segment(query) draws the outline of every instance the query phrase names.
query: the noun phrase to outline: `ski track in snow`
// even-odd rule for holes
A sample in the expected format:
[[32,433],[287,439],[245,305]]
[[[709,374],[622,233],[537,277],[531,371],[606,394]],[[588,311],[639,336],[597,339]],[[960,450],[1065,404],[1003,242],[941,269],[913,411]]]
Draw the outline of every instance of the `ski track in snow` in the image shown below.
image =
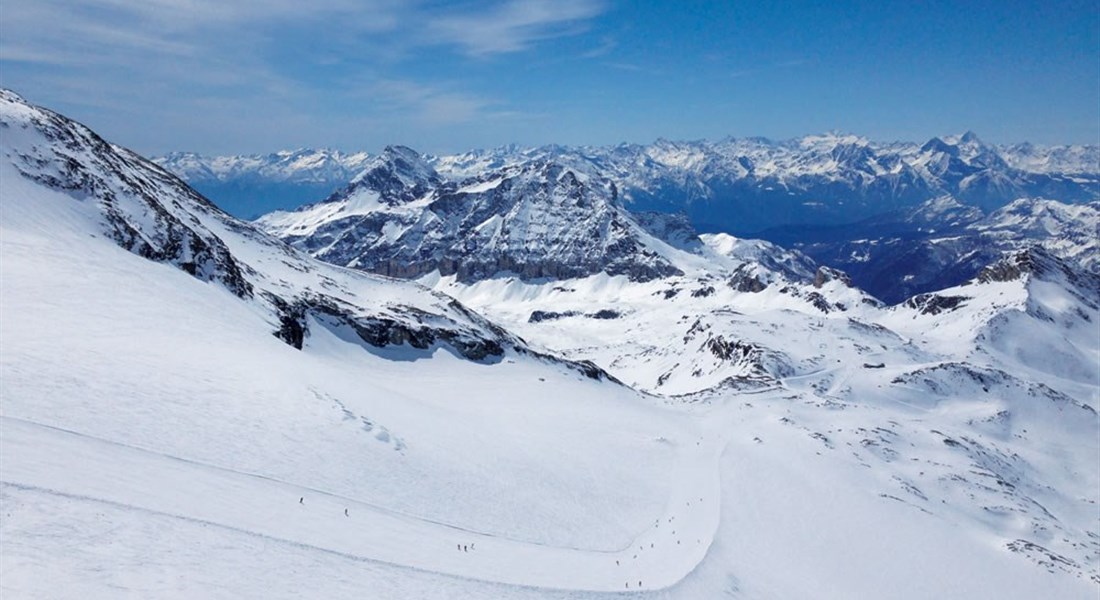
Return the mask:
[[[686,453],[665,512],[653,520],[653,528],[640,532],[628,546],[615,552],[554,546],[492,535],[406,514],[321,490],[254,473],[204,463],[128,445],[45,424],[3,415],[0,451],[5,458],[1,486],[172,518],[361,561],[368,561],[494,583],[577,591],[632,591],[670,588],[694,570],[705,557],[717,531],[720,515],[719,462],[728,441],[715,435],[722,427],[711,427]],[[169,473],[155,489],[134,473]],[[49,475],[66,469],[72,475],[63,481]],[[65,468],[78,459],[82,467],[78,472]]]

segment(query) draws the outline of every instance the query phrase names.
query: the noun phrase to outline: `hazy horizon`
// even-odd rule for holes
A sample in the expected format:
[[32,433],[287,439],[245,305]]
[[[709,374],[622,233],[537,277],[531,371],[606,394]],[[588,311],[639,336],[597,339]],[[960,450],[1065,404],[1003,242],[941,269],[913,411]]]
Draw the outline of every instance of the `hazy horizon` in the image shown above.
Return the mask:
[[935,138],[944,139],[961,136],[968,132],[975,134],[983,143],[1000,147],[1028,143],[1040,147],[1077,146],[1096,147],[1100,146],[1100,141],[1082,144],[1062,143],[1038,143],[1027,140],[1018,140],[1002,142],[993,142],[987,139],[979,132],[969,131],[927,136],[921,139],[898,139],[886,140],[874,139],[851,132],[813,132],[798,136],[780,139],[754,135],[736,136],[728,135],[708,138],[678,139],[663,136],[646,141],[625,141],[603,144],[562,144],[554,142],[539,144],[521,144],[509,142],[488,146],[461,148],[445,152],[429,152],[413,146],[396,141],[355,148],[348,148],[329,146],[305,146],[274,148],[253,152],[221,153],[207,153],[186,149],[178,149],[149,156],[162,157],[174,154],[192,154],[209,157],[218,156],[264,156],[279,153],[292,153],[306,151],[333,151],[348,155],[359,153],[380,154],[387,146],[405,146],[423,155],[440,156],[470,152],[489,151],[513,146],[523,149],[534,149],[556,146],[571,148],[603,148],[634,145],[643,146],[655,144],[663,141],[676,144],[715,143],[725,140],[744,140],[759,139],[778,144],[793,142],[806,137],[820,137],[834,135],[838,137],[855,136],[877,145],[908,144],[922,145]]

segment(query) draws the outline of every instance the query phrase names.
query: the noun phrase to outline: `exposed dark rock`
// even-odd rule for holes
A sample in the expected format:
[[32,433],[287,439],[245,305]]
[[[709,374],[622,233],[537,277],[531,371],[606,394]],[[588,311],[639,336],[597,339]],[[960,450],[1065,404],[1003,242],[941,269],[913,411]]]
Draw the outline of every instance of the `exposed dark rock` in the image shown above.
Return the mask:
[[824,313],[828,313],[837,308],[836,306],[832,305],[819,293],[815,291],[807,294],[806,299],[816,308]]
[[727,341],[723,336],[718,336],[708,339],[705,345],[712,354],[720,359],[728,361],[739,361],[761,356],[762,351],[759,347],[751,343],[746,343],[739,340]]
[[558,319],[566,317],[576,316],[580,314],[576,311],[572,311],[558,312],[552,311],[535,310],[531,314],[528,320],[529,323],[534,323]]
[[741,292],[756,293],[762,292],[768,286],[754,273],[748,273],[746,267],[749,265],[741,265],[734,273],[728,282],[729,287]]
[[596,312],[586,315],[591,318],[605,320],[616,319],[622,316],[620,312],[613,310],[607,309],[603,309]]
[[956,296],[933,294],[922,294],[909,299],[905,302],[905,306],[918,310],[920,313],[925,314],[935,315],[943,312],[956,310],[972,298],[965,296]]
[[280,321],[280,328],[274,332],[275,336],[298,350],[302,350],[307,332],[307,327],[305,319],[305,305],[299,304],[292,305],[272,294],[265,294],[265,298],[269,300],[275,308]]
[[852,287],[852,282],[848,275],[842,271],[826,266],[820,266],[816,271],[813,283],[814,287],[820,288],[826,283],[830,281],[837,280],[848,287]]

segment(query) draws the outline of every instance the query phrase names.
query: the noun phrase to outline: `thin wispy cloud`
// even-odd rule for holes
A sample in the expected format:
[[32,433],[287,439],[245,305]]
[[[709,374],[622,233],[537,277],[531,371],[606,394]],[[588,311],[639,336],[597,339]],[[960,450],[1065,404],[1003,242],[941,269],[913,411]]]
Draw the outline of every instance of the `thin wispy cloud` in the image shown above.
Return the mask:
[[[988,14],[961,14],[948,21],[904,3],[866,10],[873,36],[854,33],[843,11],[797,10],[769,3],[583,0],[0,0],[0,85],[87,122],[111,138],[147,153],[179,149],[261,151],[295,143],[366,149],[421,139],[431,151],[516,142],[604,143],[729,134],[791,137],[845,123],[846,128],[882,138],[902,137],[915,128],[930,135],[960,129],[1019,131],[1018,139],[1045,130],[1055,142],[1096,138],[1098,61],[1091,21],[1056,12],[1026,17],[1008,8],[989,7]],[[905,116],[906,131],[883,129],[886,106]],[[700,98],[722,98],[730,107],[683,108]],[[1020,65],[1037,65],[1040,57],[1052,68],[1019,69]],[[985,46],[975,47],[973,32],[982,32]],[[1047,125],[1025,125],[1024,114]],[[901,22],[911,29],[887,36]]]
[[600,40],[600,45],[581,54],[582,58],[598,58],[603,57],[611,53],[618,46],[618,42],[614,37],[606,36]]
[[605,10],[605,3],[598,0],[510,0],[499,4],[483,13],[469,13],[448,15],[432,20],[427,28],[439,42],[457,45],[469,54],[477,56],[515,52],[527,49],[539,41],[583,32],[585,21],[598,15]]
[[[188,113],[210,120],[233,120],[223,131],[265,130],[254,137],[266,137],[273,119],[286,126],[311,127],[314,132],[339,129],[335,120],[351,120],[381,136],[396,135],[402,122],[406,130],[440,128],[522,114],[526,111],[469,82],[431,72],[438,61],[479,61],[483,56],[521,53],[549,40],[576,35],[607,7],[602,0],[484,0],[439,6],[427,0],[236,0],[84,0],[39,0],[5,3],[0,28],[0,83],[35,97],[38,90],[48,91],[35,99],[64,107],[85,107],[83,113],[106,121],[127,122],[139,117],[162,123],[179,122]],[[158,132],[146,129],[136,141],[138,145],[156,145],[149,138]]]
[[404,80],[382,80],[369,85],[365,90],[371,97],[382,102],[387,112],[411,118],[421,125],[444,125],[468,122],[478,117],[484,109],[491,105],[491,101],[469,94],[452,91],[442,88]]

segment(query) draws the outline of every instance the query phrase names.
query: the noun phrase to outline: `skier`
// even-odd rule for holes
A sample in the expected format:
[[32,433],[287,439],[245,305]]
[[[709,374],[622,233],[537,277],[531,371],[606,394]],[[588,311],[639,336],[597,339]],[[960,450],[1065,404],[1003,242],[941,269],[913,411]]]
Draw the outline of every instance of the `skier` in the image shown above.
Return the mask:
[[346,517],[349,516],[348,510],[349,509],[345,508],[345,515]]
[[300,501],[299,502],[300,504],[304,504],[304,497],[300,497]]

